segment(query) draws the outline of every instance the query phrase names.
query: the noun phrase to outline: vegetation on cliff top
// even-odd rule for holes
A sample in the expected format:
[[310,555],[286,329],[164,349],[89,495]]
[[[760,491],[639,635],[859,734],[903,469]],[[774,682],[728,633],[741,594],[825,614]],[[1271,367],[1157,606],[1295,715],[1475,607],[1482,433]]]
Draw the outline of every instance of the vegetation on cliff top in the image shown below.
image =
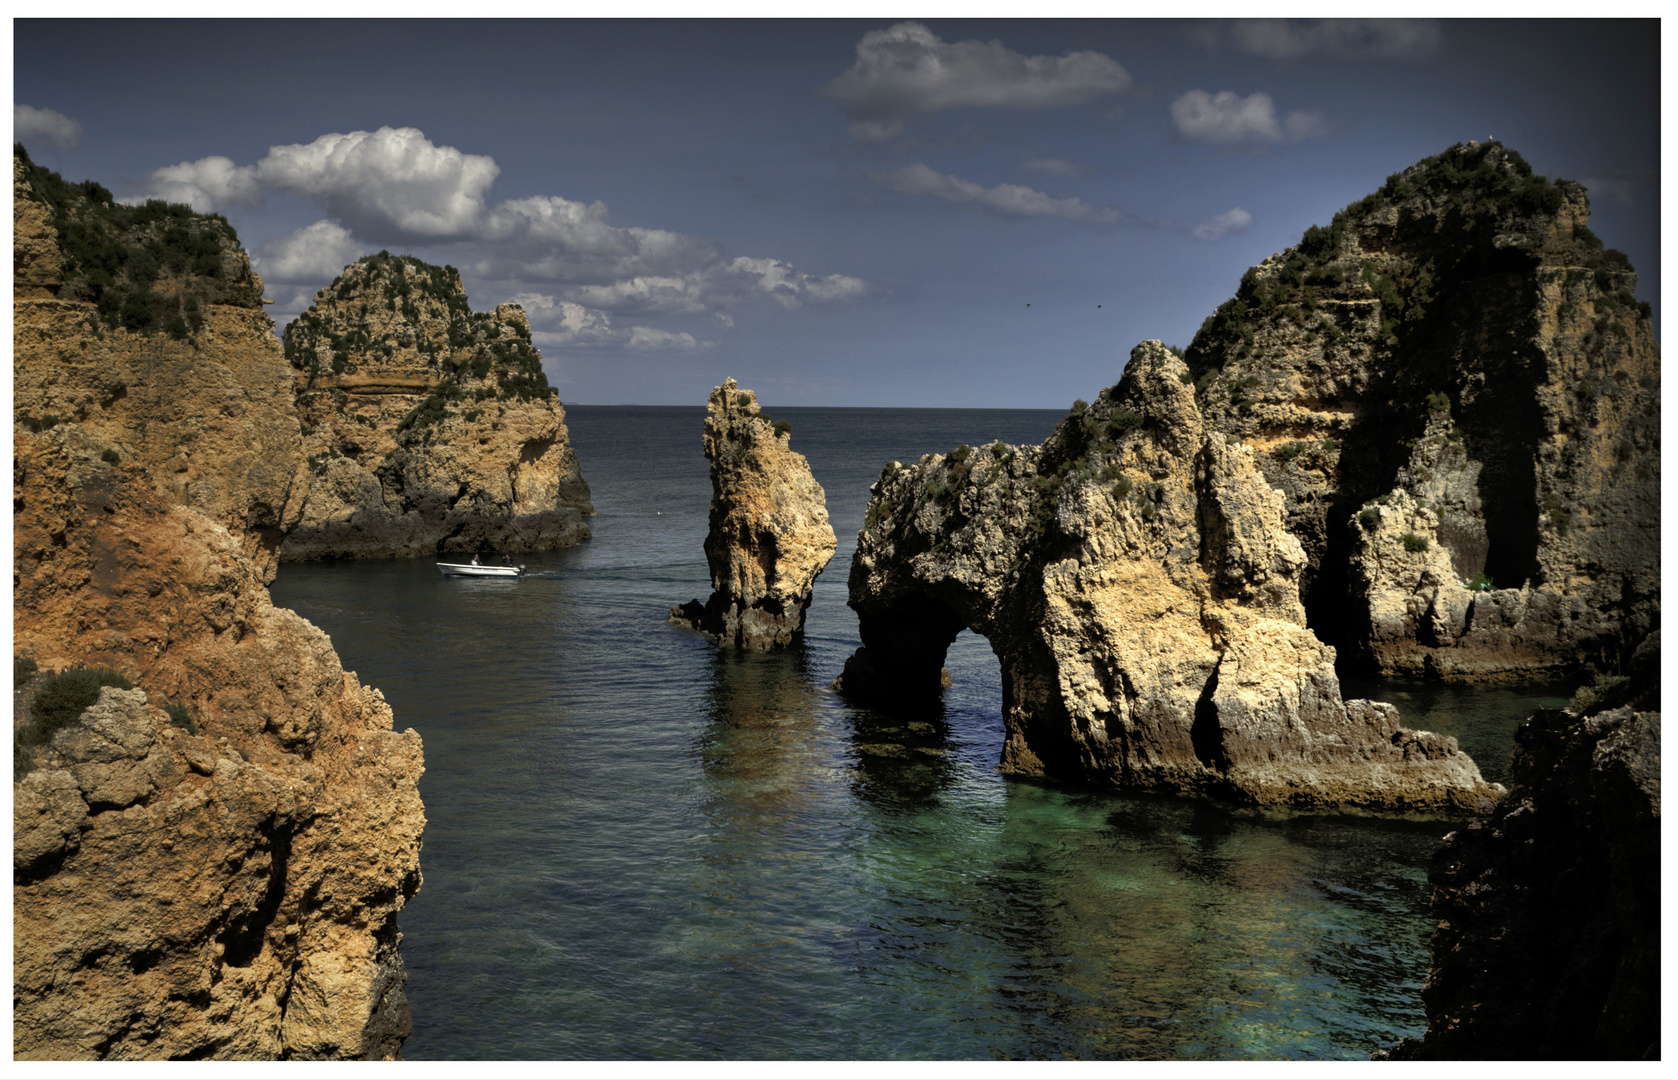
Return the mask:
[[[1436,298],[1457,282],[1538,259],[1537,246],[1550,237],[1544,218],[1553,218],[1569,197],[1583,197],[1583,188],[1573,182],[1539,177],[1518,153],[1492,141],[1480,144],[1459,144],[1389,177],[1382,188],[1336,213],[1327,227],[1312,225],[1296,246],[1245,272],[1235,295],[1205,320],[1184,355],[1201,397],[1215,385],[1230,383],[1221,367],[1257,353],[1256,333],[1276,320],[1295,322],[1309,339],[1336,346],[1349,329],[1341,323],[1357,314],[1344,307],[1323,309],[1324,302],[1380,301],[1377,346],[1396,347],[1406,332],[1422,323]],[[1647,316],[1647,305],[1638,305],[1614,275],[1632,270],[1626,255],[1605,246],[1582,224],[1574,229],[1565,263],[1595,274],[1599,288],[1618,302]],[[1251,407],[1240,386],[1222,385],[1232,408],[1241,413]],[[1393,250],[1403,250],[1409,258],[1391,258]]]
[[[315,380],[326,367],[333,374],[356,374],[362,366],[391,362],[402,345],[395,331],[402,323],[411,330],[421,361],[441,374],[440,384],[400,423],[399,430],[428,427],[442,421],[457,403],[489,400],[544,400],[558,393],[548,382],[526,326],[498,320],[493,313],[471,312],[459,273],[452,265],[439,267],[410,256],[381,251],[350,264],[283,333],[285,355],[293,367]],[[375,337],[370,316],[383,310],[385,332]]]
[[248,265],[233,227],[219,214],[197,214],[188,206],[154,199],[133,207],[115,201],[110,191],[91,179],[72,185],[55,172],[33,162],[22,144],[14,144],[14,158],[25,167],[27,197],[48,207],[57,236],[63,279],[58,298],[92,303],[96,309],[96,326],[148,334],[163,332],[178,340],[188,340],[202,328],[210,304],[260,307],[261,290]]

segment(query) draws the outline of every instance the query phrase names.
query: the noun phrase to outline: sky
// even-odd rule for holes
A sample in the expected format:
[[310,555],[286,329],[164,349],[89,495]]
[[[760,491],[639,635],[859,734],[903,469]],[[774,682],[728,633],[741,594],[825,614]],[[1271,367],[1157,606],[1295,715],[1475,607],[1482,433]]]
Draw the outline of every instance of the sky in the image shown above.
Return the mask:
[[69,180],[96,179],[127,200],[161,197],[225,214],[241,235],[283,327],[350,261],[381,249],[459,268],[475,311],[510,301],[524,304],[549,377],[566,403],[698,404],[727,376],[756,391],[766,405],[1062,408],[1118,380],[1131,347],[1148,338],[1183,345],[1253,266],[1414,162],[1461,141],[1495,138],[1524,155],[1538,173],[1587,185],[1595,233],[1630,256],[1660,327],[1660,23],[1652,21],[1314,20],[559,20],[13,21],[14,138]]

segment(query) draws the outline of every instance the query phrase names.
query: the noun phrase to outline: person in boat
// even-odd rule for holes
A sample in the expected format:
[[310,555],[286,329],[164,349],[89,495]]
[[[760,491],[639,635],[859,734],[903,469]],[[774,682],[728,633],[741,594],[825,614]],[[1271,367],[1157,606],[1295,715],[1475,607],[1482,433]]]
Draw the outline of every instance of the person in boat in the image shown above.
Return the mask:
[[479,561],[478,557],[475,552],[471,559],[470,565],[475,566],[479,566]]

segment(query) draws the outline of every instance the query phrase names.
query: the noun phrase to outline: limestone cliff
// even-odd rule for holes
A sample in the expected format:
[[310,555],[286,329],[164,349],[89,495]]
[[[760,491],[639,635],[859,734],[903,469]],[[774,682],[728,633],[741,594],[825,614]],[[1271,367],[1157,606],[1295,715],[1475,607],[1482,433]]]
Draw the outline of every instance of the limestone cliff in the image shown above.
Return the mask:
[[[1553,675],[1585,664],[1616,667],[1659,620],[1659,357],[1645,306],[1633,298],[1636,278],[1622,253],[1606,249],[1587,227],[1589,206],[1582,186],[1535,177],[1520,156],[1495,143],[1459,145],[1390,177],[1385,187],[1307,231],[1301,243],[1247,271],[1236,296],[1209,318],[1185,354],[1208,425],[1254,447],[1261,472],[1286,496],[1286,521],[1307,552],[1306,601],[1314,628],[1378,669],[1477,679]],[[1398,513],[1383,508],[1401,491],[1415,504],[1400,530],[1445,550],[1450,578],[1417,564],[1403,581],[1369,564],[1368,530],[1376,517],[1396,524]],[[1483,595],[1446,595],[1483,576],[1494,589]],[[1439,617],[1393,619],[1396,611],[1436,607]]]
[[271,579],[281,535],[296,519],[308,485],[286,365],[261,302],[262,289],[231,227],[223,220],[157,201],[131,209],[111,202],[109,192],[91,182],[74,186],[14,155],[14,426],[33,433],[69,424],[96,454],[108,453],[123,463],[139,465],[164,499],[199,510],[240,537],[243,552]]
[[563,410],[546,379],[522,307],[504,303],[488,314],[470,311],[458,271],[380,252],[348,267],[285,332],[285,354],[292,364],[311,483],[299,520],[286,536],[281,556],[288,561],[336,557],[398,557],[480,551],[524,552],[569,546],[590,536],[584,518],[593,514],[590,494],[568,442]]
[[1658,1059],[1661,1055],[1661,953],[1659,632],[1633,654],[1629,679],[1605,680],[1575,698],[1575,709],[1535,713],[1516,733],[1512,790],[1493,813],[1448,836],[1429,869],[1437,927],[1432,940],[1432,968],[1423,996],[1429,1023],[1425,1037],[1406,1040],[1390,1052],[1392,1059],[1485,1060]]
[[327,636],[294,613],[272,607],[266,587],[281,533],[297,515],[305,471],[287,366],[258,303],[261,290],[226,223],[173,206],[118,207],[97,184],[71,185],[14,155],[14,653],[48,671],[87,664],[114,667],[138,689],[111,689],[42,746],[21,745],[14,760],[14,1055],[22,1059],[394,1057],[410,1027],[395,914],[419,886],[421,746],[413,730],[398,734],[382,697],[343,670]]
[[714,592],[704,605],[696,599],[670,612],[671,620],[710,633],[723,643],[737,647],[764,649],[787,645],[801,634],[816,579],[836,551],[837,541],[828,519],[824,492],[811,473],[806,458],[790,449],[790,425],[777,424],[762,414],[754,394],[730,378],[711,392],[703,437],[713,488],[705,546]]
[[835,686],[848,696],[890,707],[937,693],[945,648],[964,626],[988,638],[1001,662],[1006,741],[1000,766],[1005,773],[1237,799],[1257,804],[1460,811],[1487,805],[1499,792],[1449,738],[1403,728],[1390,704],[1341,700],[1332,650],[1307,630],[1298,588],[1306,553],[1283,525],[1284,497],[1265,482],[1252,450],[1204,424],[1184,362],[1155,341],[1137,347],[1121,381],[1087,406],[1081,401],[1041,447],[963,446],[908,467],[891,462],[875,486],[850,573],[850,605],[857,611],[863,644]]

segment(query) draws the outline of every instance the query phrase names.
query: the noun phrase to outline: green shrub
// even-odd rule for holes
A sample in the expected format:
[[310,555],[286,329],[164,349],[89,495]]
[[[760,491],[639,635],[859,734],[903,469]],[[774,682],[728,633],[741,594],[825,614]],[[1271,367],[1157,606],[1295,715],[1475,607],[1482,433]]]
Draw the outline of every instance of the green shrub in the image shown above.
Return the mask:
[[786,420],[775,420],[772,426],[774,434],[778,437],[784,435],[790,435],[793,429],[791,422]]
[[1145,427],[1145,417],[1139,412],[1121,407],[1113,410],[1109,415],[1106,427],[1108,437],[1116,439],[1130,432]]
[[170,702],[163,707],[171,722],[175,726],[193,735],[197,735],[199,731],[198,725],[188,709],[184,704],[177,702]]
[[19,735],[25,743],[43,744],[49,741],[55,733],[76,720],[86,708],[96,703],[101,688],[105,686],[132,689],[133,684],[116,671],[103,667],[73,667],[50,676],[35,696],[31,705],[32,723]]
[[965,462],[971,452],[971,448],[967,444],[963,443],[950,451],[946,456],[948,462],[954,464]]
[[1361,510],[1358,520],[1364,529],[1371,530],[1379,525],[1381,518],[1380,510],[1372,506],[1366,506]]
[[1492,591],[1495,587],[1492,580],[1483,572],[1479,572],[1472,578],[1465,582],[1465,587],[1472,591],[1482,592],[1487,591]]
[[101,460],[114,465],[120,463],[120,456],[114,449],[108,448],[101,453]]
[[35,676],[38,670],[37,662],[33,658],[14,656],[14,688],[18,687],[27,682]]
[[1133,486],[1131,481],[1126,477],[1121,476],[1115,481],[1112,489],[1115,497],[1119,499],[1125,499],[1130,493]]
[[1598,674],[1591,685],[1579,687],[1573,697],[1569,707],[1575,712],[1582,714],[1589,711],[1605,699],[1614,689],[1628,682],[1627,676]]
[[1402,539],[1404,549],[1411,553],[1419,553],[1428,550],[1430,543],[1429,539],[1413,533],[1405,533]]
[[1431,413],[1449,413],[1451,406],[1450,398],[1444,393],[1436,391],[1428,394],[1425,399],[1427,407]]
[[1010,447],[1000,439],[991,444],[990,451],[995,459],[1003,460],[1010,455]]
[[1311,443],[1307,441],[1291,441],[1275,449],[1272,453],[1273,457],[1281,464],[1286,464],[1311,447]]
[[1547,513],[1558,536],[1565,536],[1569,530],[1571,516],[1570,512],[1553,496],[1546,496],[1544,504]]

